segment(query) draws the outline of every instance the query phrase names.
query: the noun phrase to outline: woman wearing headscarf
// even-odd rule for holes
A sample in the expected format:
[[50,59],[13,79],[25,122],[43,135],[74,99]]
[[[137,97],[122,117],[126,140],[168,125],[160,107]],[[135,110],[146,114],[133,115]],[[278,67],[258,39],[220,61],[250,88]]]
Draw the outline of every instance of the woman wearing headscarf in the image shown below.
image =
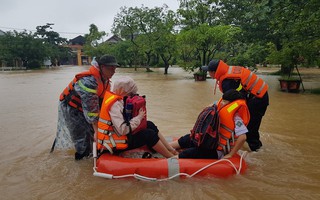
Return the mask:
[[131,119],[128,123],[125,122],[124,115],[124,104],[123,97],[137,94],[138,89],[136,84],[132,78],[125,76],[127,77],[122,77],[115,81],[113,87],[112,92],[106,92],[103,102],[100,114],[100,118],[98,124],[98,133],[96,137],[98,151],[102,152],[106,150],[112,153],[114,153],[137,148],[141,147],[145,145],[161,154],[163,156],[167,158],[174,156],[177,152],[170,146],[153,122],[147,120],[147,127],[133,134],[132,133],[140,124],[147,113],[142,109],[139,110],[139,114]]

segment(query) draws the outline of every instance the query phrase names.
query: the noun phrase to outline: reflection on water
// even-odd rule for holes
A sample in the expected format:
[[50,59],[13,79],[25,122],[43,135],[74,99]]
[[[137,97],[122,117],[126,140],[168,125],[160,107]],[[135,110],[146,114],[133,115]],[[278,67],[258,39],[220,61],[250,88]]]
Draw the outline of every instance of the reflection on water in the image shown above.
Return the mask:
[[[261,125],[261,138],[264,145],[259,153],[249,153],[246,159],[249,167],[245,175],[232,177],[226,180],[211,178],[196,178],[156,183],[152,183],[135,180],[108,180],[92,176],[92,159],[77,162],[73,160],[73,152],[55,152],[51,155],[48,153],[55,135],[58,97],[63,88],[70,82],[75,73],[82,71],[86,67],[65,67],[63,68],[24,72],[6,72],[0,73],[0,132],[1,136],[0,145],[0,189],[1,199],[149,199],[303,199],[319,199],[320,179],[320,150],[319,146],[320,137],[319,130],[320,96],[307,94],[290,94],[279,91],[277,78],[270,76],[262,76],[270,84],[270,105]],[[129,75],[135,79],[139,88],[139,93],[147,96],[148,118],[155,122],[162,133],[169,136],[175,136],[187,133],[192,127],[199,112],[206,106],[219,99],[222,93],[213,94],[214,81],[210,79],[204,82],[195,82],[190,75],[178,68],[169,68],[169,75],[163,75],[162,69],[147,74],[142,68],[135,71],[131,69],[117,69],[117,73],[112,79],[116,79],[121,75]],[[246,145],[243,150],[249,150]]]

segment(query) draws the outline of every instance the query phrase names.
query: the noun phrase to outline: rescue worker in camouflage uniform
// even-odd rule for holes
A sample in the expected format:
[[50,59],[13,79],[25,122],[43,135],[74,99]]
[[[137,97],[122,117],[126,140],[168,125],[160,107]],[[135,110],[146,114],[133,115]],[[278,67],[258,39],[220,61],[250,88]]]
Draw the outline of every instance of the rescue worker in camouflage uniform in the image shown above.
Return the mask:
[[54,150],[54,147],[66,149],[74,147],[76,151],[74,159],[79,160],[90,155],[92,151],[92,143],[94,139],[94,134],[97,133],[97,126],[101,104],[104,96],[105,91],[110,91],[111,78],[114,74],[117,67],[119,67],[115,57],[110,55],[104,55],[95,62],[91,62],[92,65],[89,70],[75,75],[75,77],[60,95],[60,100],[58,108],[58,114],[57,133],[51,152]]

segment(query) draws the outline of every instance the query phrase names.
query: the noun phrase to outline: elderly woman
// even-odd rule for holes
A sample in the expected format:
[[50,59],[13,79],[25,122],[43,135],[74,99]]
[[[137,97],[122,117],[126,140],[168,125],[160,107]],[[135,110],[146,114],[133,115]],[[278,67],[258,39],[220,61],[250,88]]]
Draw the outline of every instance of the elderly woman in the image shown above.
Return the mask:
[[159,131],[154,123],[150,121],[147,121],[147,128],[139,131],[134,134],[131,134],[139,125],[147,113],[142,109],[139,110],[139,114],[131,119],[128,125],[125,121],[123,113],[124,105],[123,97],[136,94],[138,90],[137,86],[132,78],[126,76],[115,81],[111,92],[106,91],[100,113],[100,118],[98,124],[98,128],[96,136],[98,151],[102,151],[107,150],[112,153],[137,148],[146,145],[159,153],[163,156],[167,158],[171,157],[177,154],[177,153],[167,142]]

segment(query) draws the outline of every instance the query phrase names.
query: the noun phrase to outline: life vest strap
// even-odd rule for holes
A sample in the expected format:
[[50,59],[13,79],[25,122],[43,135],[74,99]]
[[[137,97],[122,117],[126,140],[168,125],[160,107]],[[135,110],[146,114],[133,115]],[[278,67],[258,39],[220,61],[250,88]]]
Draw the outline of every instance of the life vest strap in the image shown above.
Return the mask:
[[249,91],[251,92],[252,90],[258,82],[260,79],[258,76],[255,81],[248,90]]
[[259,95],[265,86],[266,84],[266,82],[264,81],[262,86],[261,86],[257,92],[257,95]]
[[[219,136],[221,138],[224,140],[225,140],[226,144],[224,145],[220,143],[219,144],[220,148],[221,146],[225,154],[229,153],[231,150],[230,139],[225,136],[224,135],[220,133]],[[231,135],[231,138],[233,145],[235,141],[234,132],[235,131],[233,131],[224,125],[222,124],[220,124],[221,128],[222,128],[228,131]]]
[[113,150],[112,149],[108,144],[106,140],[98,140],[98,144],[99,143],[105,147],[111,154],[113,154]]
[[112,125],[112,122],[110,120],[106,120],[101,118],[99,118],[99,122],[101,122],[110,126]]
[[250,72],[250,74],[245,83],[244,86],[247,87],[249,82],[250,82],[251,79],[253,75],[253,72]]
[[226,130],[232,134],[234,133],[233,130],[232,130],[223,124],[220,124],[221,127]]
[[117,142],[119,144],[125,144],[128,142],[125,140],[115,140],[112,136],[112,134],[109,139],[109,140],[106,139],[102,140],[98,139],[98,143],[102,145],[112,154],[113,154],[113,149],[117,148],[116,147]]
[[106,130],[99,128],[98,127],[98,131],[106,135],[107,135],[111,136],[109,135],[114,134],[116,133],[113,131]]
[[[116,147],[116,143],[113,137],[110,135],[109,140],[112,146],[112,147]],[[108,144],[108,140],[104,140],[107,142]]]

